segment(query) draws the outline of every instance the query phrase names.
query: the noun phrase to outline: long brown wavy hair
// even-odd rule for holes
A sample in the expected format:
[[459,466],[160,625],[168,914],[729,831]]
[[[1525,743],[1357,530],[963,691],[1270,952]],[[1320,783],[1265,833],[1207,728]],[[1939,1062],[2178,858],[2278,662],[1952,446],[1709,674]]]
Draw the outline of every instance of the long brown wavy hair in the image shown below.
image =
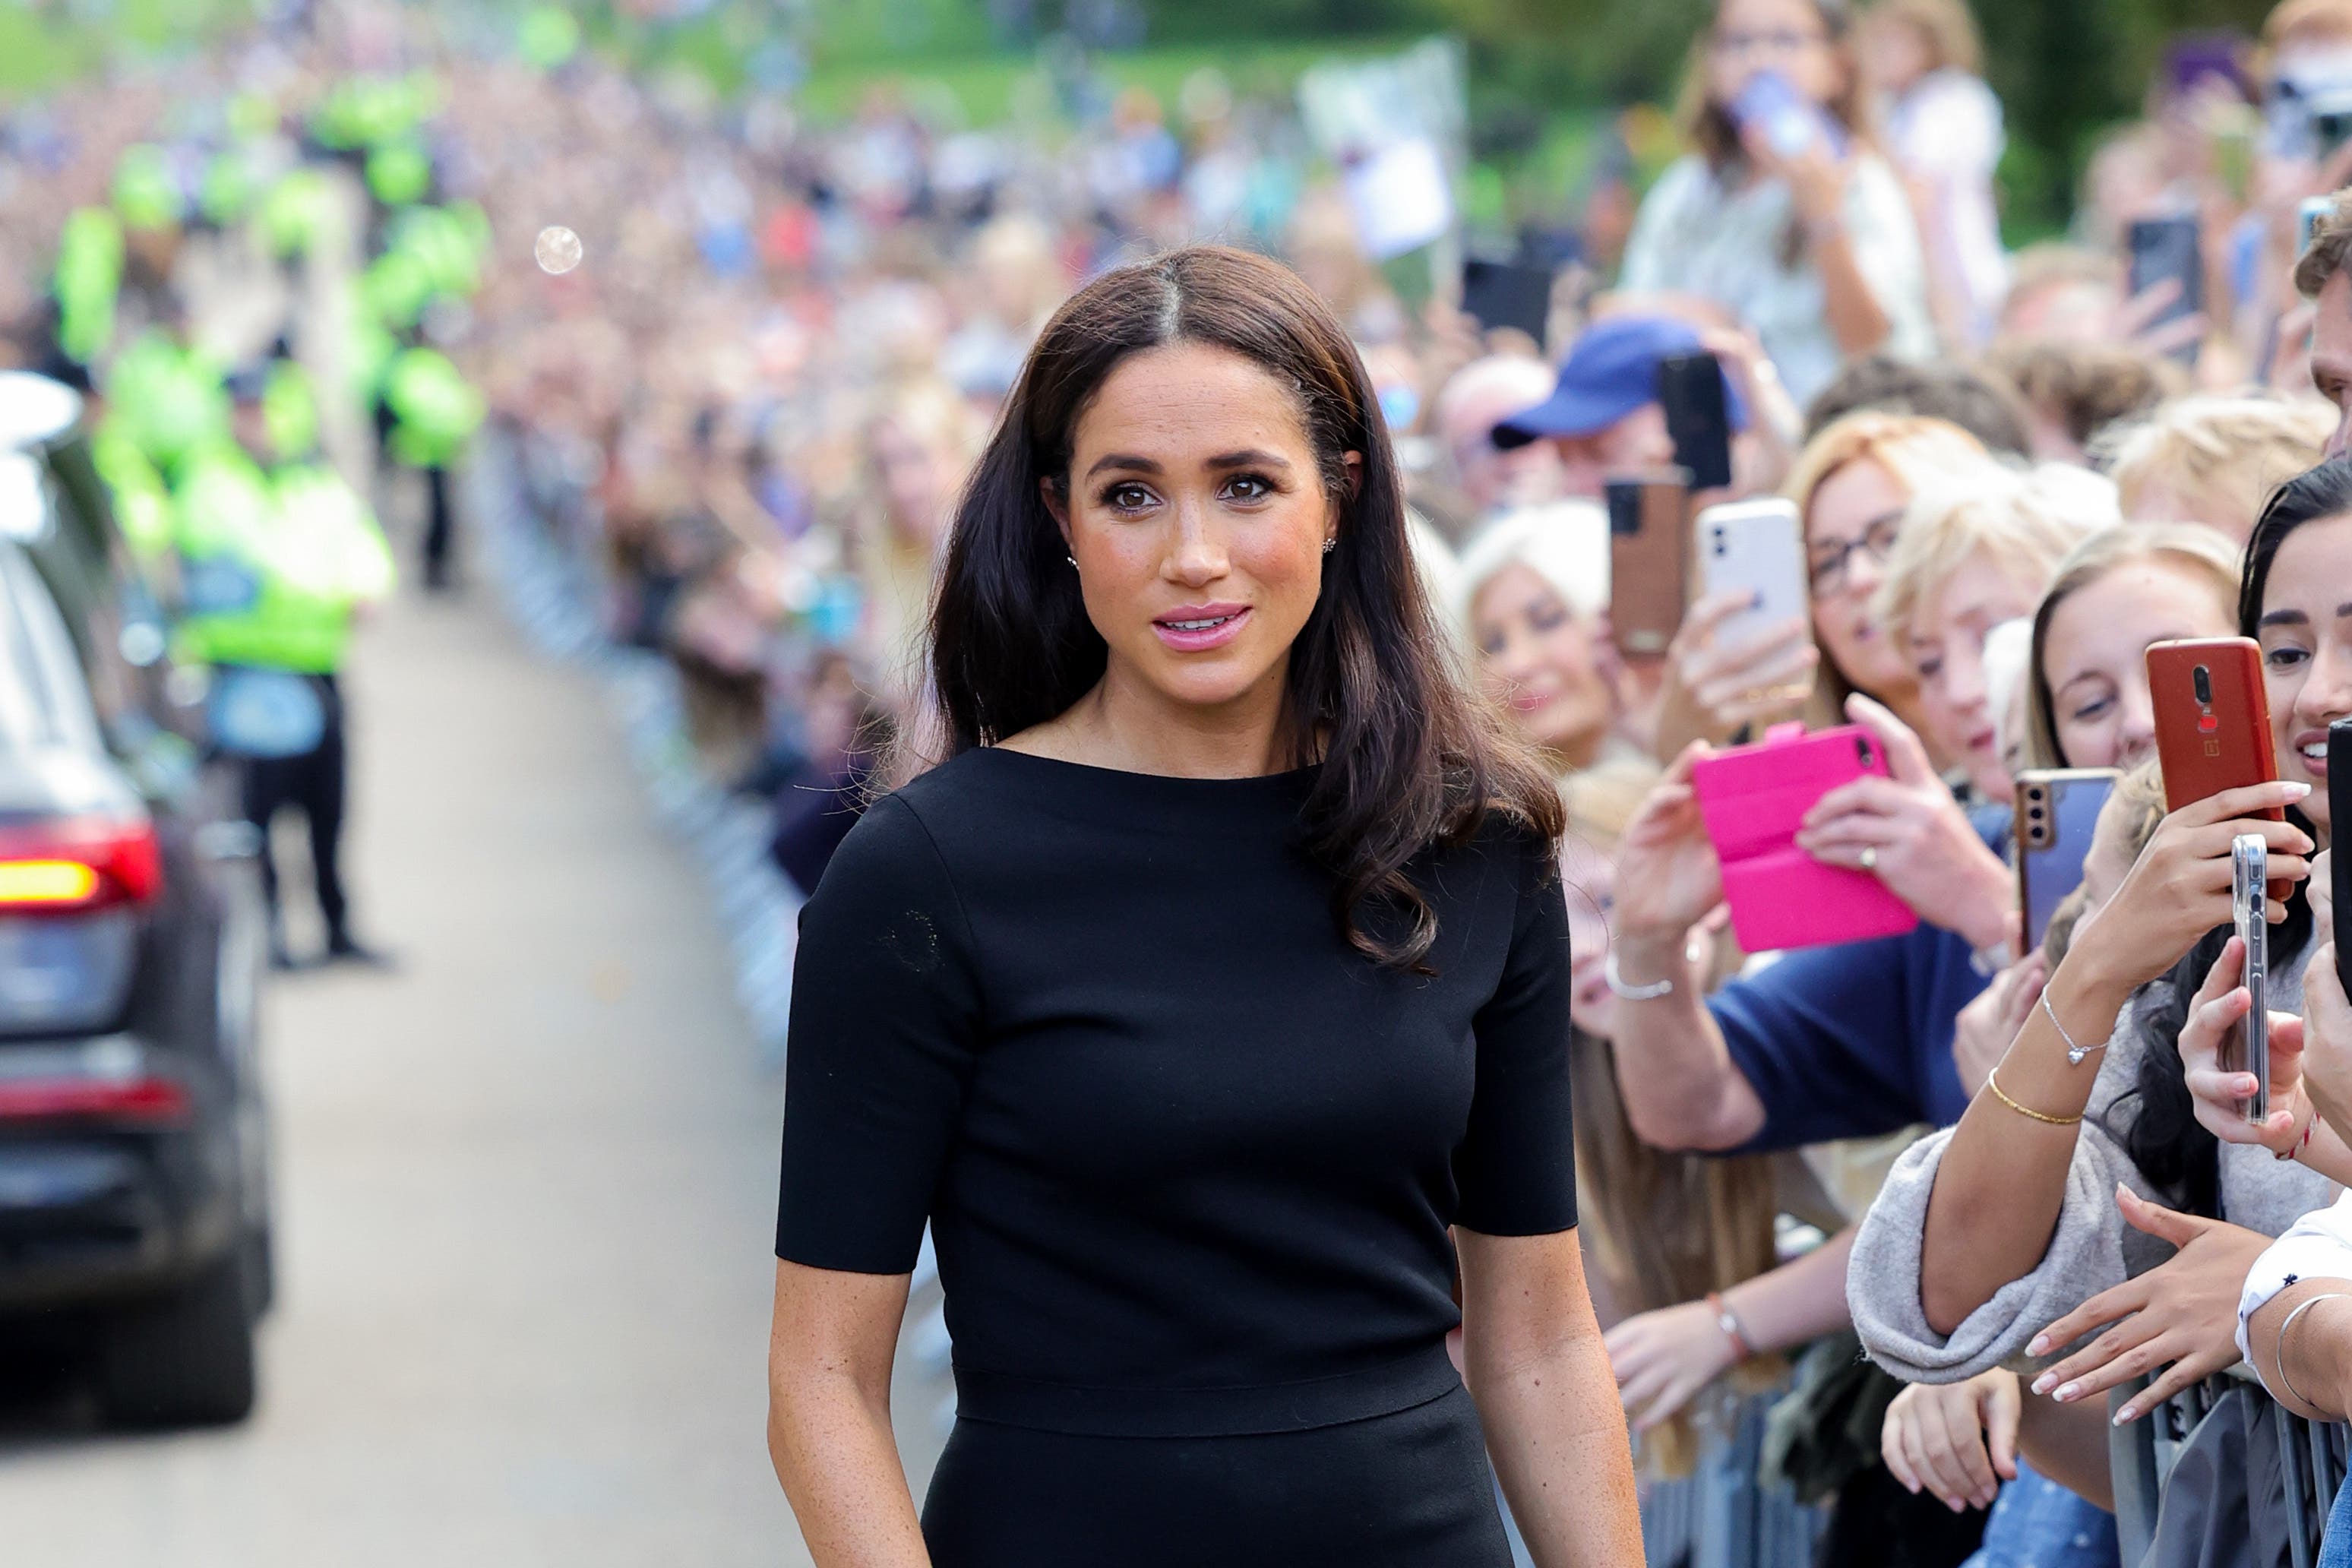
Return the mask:
[[[1434,912],[1407,871],[1432,849],[1466,844],[1496,812],[1554,845],[1564,829],[1562,808],[1546,772],[1468,689],[1410,555],[1402,477],[1372,385],[1343,327],[1300,278],[1265,257],[1203,245],[1105,273],[1064,303],[1035,342],[958,507],[930,620],[930,664],[941,758],[1002,741],[1066,712],[1102,679],[1108,647],[1090,621],[1041,487],[1067,490],[1076,423],[1107,378],[1129,355],[1178,342],[1214,346],[1250,359],[1292,392],[1327,493],[1339,499],[1341,521],[1316,607],[1289,650],[1285,742],[1292,757],[1321,763],[1299,817],[1301,846],[1336,877],[1335,915],[1354,947],[1385,964],[1421,970],[1435,937]],[[1344,458],[1361,455],[1352,483]]]

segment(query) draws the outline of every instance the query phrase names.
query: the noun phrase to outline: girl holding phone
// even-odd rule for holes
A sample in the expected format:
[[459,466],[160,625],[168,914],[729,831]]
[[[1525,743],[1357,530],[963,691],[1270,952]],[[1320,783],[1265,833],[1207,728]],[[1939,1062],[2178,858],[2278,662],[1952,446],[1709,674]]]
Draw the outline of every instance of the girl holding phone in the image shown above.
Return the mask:
[[1710,26],[1696,43],[1685,93],[1685,124],[1695,151],[1666,171],[1645,199],[1628,243],[1620,285],[1626,292],[1695,295],[1755,331],[1800,405],[1822,390],[1846,359],[1883,348],[1922,359],[1935,350],[1917,226],[1900,180],[1871,144],[1849,6],[1842,0],[1719,0]]
[[[2264,1240],[2328,1197],[2325,1176],[2249,1148],[2223,1147],[2200,1128],[2185,1070],[2242,1005],[2231,928],[2231,842],[2243,833],[2264,837],[2272,877],[2290,888],[2271,908],[2271,981],[2279,1008],[2296,1009],[2313,931],[2304,880],[2330,828],[2325,786],[2326,725],[2352,712],[2352,658],[2338,609],[2352,595],[2352,464],[2337,459],[2290,481],[2273,500],[2255,529],[2241,585],[2238,631],[2260,640],[2280,782],[2233,790],[2169,813],[2109,906],[2084,924],[2001,1062],[1957,1128],[1907,1152],[1864,1225],[1850,1284],[1858,1326],[1879,1361],[1914,1381],[1958,1382],[2019,1355],[2045,1356],[2129,1313],[2129,1321],[2037,1378],[2037,1388],[2068,1404],[2095,1397],[2143,1367],[2170,1369],[2121,1407],[2119,1419],[2137,1418],[2171,1393],[2234,1362],[2236,1290]],[[2179,1249],[2160,1267],[2158,1240]],[[2284,823],[2261,815],[2284,805]]]

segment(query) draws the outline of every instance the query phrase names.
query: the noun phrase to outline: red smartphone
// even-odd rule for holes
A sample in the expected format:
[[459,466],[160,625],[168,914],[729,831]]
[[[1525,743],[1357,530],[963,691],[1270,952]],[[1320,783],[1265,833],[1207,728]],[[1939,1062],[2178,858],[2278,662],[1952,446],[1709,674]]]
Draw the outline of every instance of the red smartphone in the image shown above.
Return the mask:
[[[2259,647],[2252,638],[2176,640],[2151,645],[2146,651],[2158,756],[2169,811],[2232,789],[2275,780],[2278,775]],[[2258,815],[2284,821],[2284,810],[2273,807]]]

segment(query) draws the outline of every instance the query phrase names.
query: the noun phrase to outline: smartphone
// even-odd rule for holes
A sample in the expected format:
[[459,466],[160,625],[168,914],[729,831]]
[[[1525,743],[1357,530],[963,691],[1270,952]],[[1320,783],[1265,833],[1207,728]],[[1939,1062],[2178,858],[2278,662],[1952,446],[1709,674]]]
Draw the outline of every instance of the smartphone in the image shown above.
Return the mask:
[[1746,593],[1752,605],[1725,621],[1720,635],[1725,647],[1753,640],[1773,626],[1809,616],[1807,572],[1801,526],[1796,506],[1785,498],[1770,497],[1711,506],[1699,512],[1695,528],[1700,551],[1700,573],[1704,592],[1709,596],[1725,592]]
[[1486,329],[1510,328],[1525,332],[1540,348],[1544,345],[1549,319],[1554,274],[1549,268],[1473,258],[1464,263],[1462,284],[1462,310]]
[[2331,195],[2306,197],[2298,206],[2296,252],[2299,257],[2309,249],[2319,224],[2331,215],[2336,205],[2336,198]]
[[[2158,755],[2168,811],[2231,789],[2275,780],[2277,770],[2258,645],[2247,637],[2160,642],[2146,650]],[[2272,820],[2284,820],[2283,809],[2273,807],[2259,814]]]
[[1657,395],[1675,448],[1675,464],[1691,472],[1691,489],[1700,492],[1729,487],[1732,479],[1729,419],[1723,371],[1716,356],[1704,351],[1661,359],[1657,372]]
[[[2330,856],[2333,926],[2338,976],[2352,990],[2352,852],[2344,857]],[[2352,718],[2332,722],[2328,739],[2328,785],[2331,822],[2352,822]]]
[[2042,946],[2054,909],[2079,887],[2098,816],[2120,775],[2113,769],[2055,769],[2021,771],[2015,781],[2017,879],[2025,952],[2032,952]]
[[[2179,285],[2179,296],[2147,324],[2153,328],[2200,311],[2202,307],[2204,272],[2200,222],[2194,216],[2134,221],[2128,233],[2129,289],[2135,296],[2166,279],[2175,279]],[[2193,343],[2179,353],[2192,360],[2196,353]]]
[[2251,1005],[2246,1016],[2223,1047],[2219,1065],[2225,1072],[2251,1072],[2258,1081],[2254,1095],[2240,1103],[2245,1119],[2258,1122],[2267,1118],[2270,1076],[2267,1029],[2267,845],[2262,836],[2250,834],[2235,837],[2232,845],[2232,910],[2236,932],[2245,946],[2242,983],[2249,994]]
[[1688,599],[1688,471],[1675,468],[1610,479],[1605,486],[1610,531],[1611,582],[1610,619],[1613,642],[1622,653],[1633,658],[1662,658],[1681,625]]
[[1752,75],[1728,105],[1731,117],[1738,126],[1759,125],[1776,153],[1784,158],[1797,158],[1818,142],[1825,142],[1833,153],[1843,155],[1845,141],[1839,125],[1816,104],[1799,91],[1790,78],[1776,70],[1763,70]]
[[1778,728],[1762,742],[1716,752],[1695,763],[1692,779],[1705,826],[1720,861],[1722,883],[1737,941],[1749,952],[1799,949],[1898,934],[1916,928],[1918,917],[1873,873],[1818,862],[1793,843],[1805,814],[1830,791],[1868,774],[1887,775],[1888,763],[1874,737],[1858,726],[1843,726],[1811,734],[1791,723]]

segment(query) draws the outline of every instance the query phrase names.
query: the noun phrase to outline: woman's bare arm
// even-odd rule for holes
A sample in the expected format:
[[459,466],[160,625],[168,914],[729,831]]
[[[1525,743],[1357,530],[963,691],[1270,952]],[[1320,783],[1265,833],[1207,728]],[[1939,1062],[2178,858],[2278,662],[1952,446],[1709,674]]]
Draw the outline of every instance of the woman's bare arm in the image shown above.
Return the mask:
[[1457,1228],[1464,1305],[1466,1381],[1478,1406],[1486,1441],[1512,1512],[1539,1568],[1612,1568],[1642,1561],[1643,1546],[1626,1425],[1587,1289],[1575,1230],[1538,1237],[1496,1237]]
[[768,1430],[771,1457],[817,1568],[928,1568],[930,1563],[893,1434],[889,1406],[891,1372],[911,1276],[844,1273],[779,1260],[769,1362],[771,1398]]

